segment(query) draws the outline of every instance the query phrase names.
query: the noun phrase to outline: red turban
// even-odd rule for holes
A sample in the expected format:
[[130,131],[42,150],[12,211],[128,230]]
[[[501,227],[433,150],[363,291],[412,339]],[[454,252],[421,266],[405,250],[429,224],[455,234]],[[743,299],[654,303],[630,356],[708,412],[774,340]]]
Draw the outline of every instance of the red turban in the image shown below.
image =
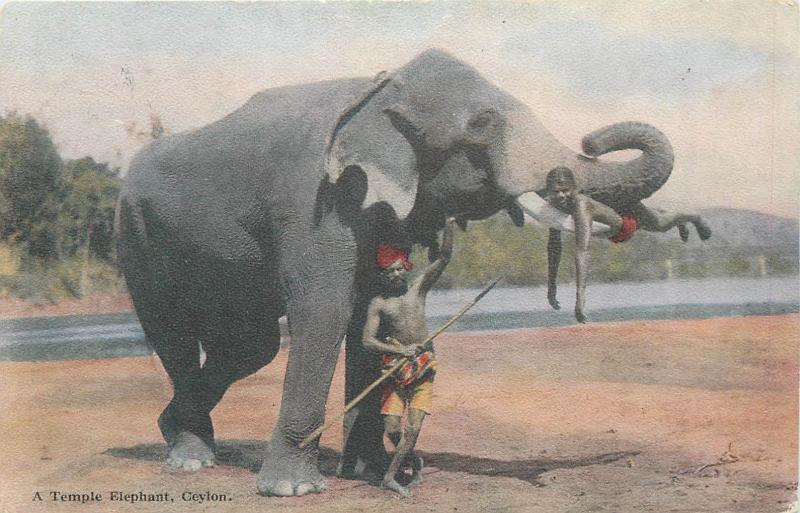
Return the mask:
[[404,269],[408,271],[412,268],[412,264],[408,259],[408,255],[403,249],[396,246],[388,245],[379,245],[377,248],[376,257],[376,261],[379,268],[386,269],[397,261],[401,259]]
[[628,216],[623,216],[622,226],[618,233],[609,239],[610,240],[615,243],[625,242],[631,238],[638,227],[638,224],[635,218]]

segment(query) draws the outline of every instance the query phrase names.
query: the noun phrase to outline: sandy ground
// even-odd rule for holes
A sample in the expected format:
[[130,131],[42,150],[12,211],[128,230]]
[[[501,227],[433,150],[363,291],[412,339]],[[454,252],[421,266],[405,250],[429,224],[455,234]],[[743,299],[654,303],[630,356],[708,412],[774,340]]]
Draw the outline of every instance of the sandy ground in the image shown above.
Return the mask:
[[[330,488],[323,494],[287,499],[259,497],[255,492],[255,474],[277,416],[286,355],[284,350],[268,368],[234,386],[213,414],[220,444],[217,467],[193,474],[168,470],[161,463],[166,453],[154,420],[169,398],[169,384],[157,360],[148,358],[0,364],[2,459],[0,506],[1,512],[54,511],[133,511],[406,512],[777,512],[791,510],[797,491],[798,356],[800,315],[608,324],[505,332],[445,334],[436,344],[439,359],[434,414],[425,421],[418,448],[426,460],[425,483],[405,500],[366,483],[333,478],[341,445],[340,427],[323,435],[321,464]],[[111,490],[126,493],[169,493],[175,502],[126,503],[108,501]],[[343,368],[338,366],[327,411],[340,412],[343,400]],[[83,503],[52,501],[52,493],[101,493],[104,501]],[[224,501],[183,501],[184,492],[221,496]]]

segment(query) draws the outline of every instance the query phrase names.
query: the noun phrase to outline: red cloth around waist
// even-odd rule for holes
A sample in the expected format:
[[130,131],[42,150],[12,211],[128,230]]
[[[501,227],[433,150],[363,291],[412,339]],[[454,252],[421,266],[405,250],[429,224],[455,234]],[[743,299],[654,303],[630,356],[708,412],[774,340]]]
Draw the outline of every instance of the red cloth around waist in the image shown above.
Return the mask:
[[610,238],[609,240],[615,243],[619,243],[627,241],[632,237],[638,226],[636,219],[630,216],[623,216],[622,226],[616,235]]
[[[407,386],[424,376],[430,370],[435,370],[436,366],[435,354],[431,351],[426,351],[412,358],[409,358],[394,374],[395,381],[401,386]],[[397,355],[385,354],[383,357],[383,367],[385,371],[390,369],[398,363],[402,357]]]

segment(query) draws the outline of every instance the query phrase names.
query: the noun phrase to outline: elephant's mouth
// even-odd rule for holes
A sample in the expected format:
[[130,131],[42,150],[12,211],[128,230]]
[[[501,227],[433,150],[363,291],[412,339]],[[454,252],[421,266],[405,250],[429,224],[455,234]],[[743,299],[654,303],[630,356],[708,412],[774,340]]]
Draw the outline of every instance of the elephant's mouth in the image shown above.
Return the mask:
[[[467,230],[469,221],[486,219],[503,208],[511,210],[513,202],[510,198],[504,204],[500,201],[492,202],[481,201],[465,202],[466,208],[452,209],[429,209],[423,213],[413,212],[405,221],[406,232],[411,242],[429,248],[438,248],[439,231],[443,229],[448,219],[452,217],[463,232]],[[515,219],[515,224],[521,224],[522,215],[518,208],[514,207],[519,213],[519,221]]]

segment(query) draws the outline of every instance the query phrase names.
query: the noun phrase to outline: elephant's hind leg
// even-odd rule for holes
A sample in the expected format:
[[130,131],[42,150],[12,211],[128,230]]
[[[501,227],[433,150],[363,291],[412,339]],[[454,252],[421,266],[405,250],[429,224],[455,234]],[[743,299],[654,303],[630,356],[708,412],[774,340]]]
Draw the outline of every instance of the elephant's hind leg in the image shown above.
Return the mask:
[[[199,340],[193,330],[189,330],[187,325],[155,330],[146,327],[144,331],[156,334],[148,335],[173,385],[173,397],[159,417],[158,424],[164,438],[170,450],[167,462],[172,467],[190,471],[213,465],[214,459],[213,426],[209,415],[200,407],[202,394],[202,371],[200,364]],[[142,321],[143,327],[148,323]]]
[[183,467],[185,461],[189,470],[213,461],[213,429],[210,417],[198,412],[196,394],[201,378],[199,339],[200,332],[194,319],[194,308],[187,299],[193,297],[187,293],[175,249],[158,244],[159,240],[169,239],[162,224],[155,222],[147,223],[145,213],[136,203],[123,196],[120,203],[119,217],[120,231],[118,254],[135,309],[148,343],[156,352],[173,385],[173,397],[159,418],[158,423],[164,438],[172,451],[170,463]]
[[256,372],[274,358],[280,346],[280,335],[277,316],[253,315],[250,319],[233,316],[223,318],[215,317],[216,326],[206,326],[201,339],[206,352],[206,360],[192,385],[192,389],[179,397],[176,389],[176,397],[160,417],[159,424],[164,434],[178,432],[171,446],[168,462],[172,467],[193,470],[213,465],[215,444],[210,414],[228,389],[234,382]]
[[689,223],[694,225],[700,239],[705,240],[710,238],[712,231],[699,214],[684,212],[673,212],[644,206],[641,202],[634,208],[634,214],[642,229],[654,232],[665,232],[674,227],[677,227],[681,238],[685,243],[688,239],[688,231],[685,225]]
[[210,417],[200,406],[202,394],[202,370],[200,366],[200,355],[197,334],[189,327],[189,323],[179,323],[175,312],[165,311],[160,320],[154,321],[140,314],[140,320],[149,341],[158,355],[173,387],[173,397],[159,417],[158,424],[164,438],[170,450],[167,462],[172,467],[191,471],[213,465],[214,459],[213,428]]

